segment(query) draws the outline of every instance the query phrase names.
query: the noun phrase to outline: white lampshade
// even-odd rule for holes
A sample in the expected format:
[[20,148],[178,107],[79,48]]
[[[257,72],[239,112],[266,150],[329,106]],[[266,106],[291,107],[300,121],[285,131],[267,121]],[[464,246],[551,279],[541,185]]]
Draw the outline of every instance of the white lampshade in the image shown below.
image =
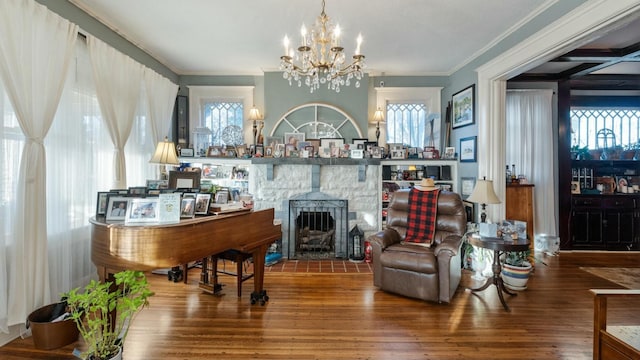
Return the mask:
[[255,106],[250,109],[250,110],[248,119],[251,121],[261,120],[261,115],[258,109]]
[[500,200],[494,192],[493,183],[491,180],[482,179],[477,181],[472,193],[466,200],[470,202],[481,204],[498,204],[502,202]]
[[149,162],[151,163],[164,164],[179,165],[179,161],[177,157],[176,149],[174,143],[168,140],[168,137],[165,137],[164,141],[158,143],[154,154],[152,158]]
[[384,115],[383,111],[379,108],[375,111],[374,116],[372,121],[376,123],[384,122]]

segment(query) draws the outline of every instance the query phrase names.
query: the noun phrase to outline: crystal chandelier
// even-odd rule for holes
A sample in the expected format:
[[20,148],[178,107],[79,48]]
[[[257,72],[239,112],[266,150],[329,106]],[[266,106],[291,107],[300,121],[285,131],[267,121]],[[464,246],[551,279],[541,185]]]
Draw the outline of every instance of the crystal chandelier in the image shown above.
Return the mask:
[[345,66],[345,58],[344,49],[340,43],[340,28],[337,24],[335,28],[325,12],[325,1],[323,0],[321,13],[316,20],[314,27],[309,32],[303,24],[301,30],[302,43],[297,49],[297,53],[289,44],[289,38],[285,35],[284,41],[285,55],[281,56],[280,68],[283,72],[283,76],[292,86],[292,81],[297,82],[298,86],[302,86],[302,77],[312,93],[326,83],[328,89],[340,92],[341,86],[350,86],[351,79],[355,78],[355,85],[357,89],[364,74],[365,64],[364,60],[365,56],[360,53],[360,47],[362,40],[362,36],[358,34],[356,51],[353,56],[353,61]]

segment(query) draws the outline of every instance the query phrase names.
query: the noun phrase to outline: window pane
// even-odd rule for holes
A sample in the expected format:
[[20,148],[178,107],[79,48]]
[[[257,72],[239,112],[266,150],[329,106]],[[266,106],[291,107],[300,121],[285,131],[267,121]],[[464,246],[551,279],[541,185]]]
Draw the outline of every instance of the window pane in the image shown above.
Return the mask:
[[388,103],[386,110],[387,143],[398,143],[405,144],[411,147],[417,147],[421,148],[425,146],[425,139],[430,135],[426,133],[426,118],[427,110],[424,103]]
[[571,128],[572,132],[571,136],[572,146],[587,147],[590,149],[603,148],[618,146],[628,146],[637,143],[640,138],[640,129],[639,125],[640,117],[640,110],[634,109],[624,109],[586,108],[584,109],[572,109],[570,113],[571,115]]
[[205,126],[210,129],[212,133],[210,139],[211,145],[237,145],[242,143],[243,106],[243,102],[208,102],[204,104],[204,112]]

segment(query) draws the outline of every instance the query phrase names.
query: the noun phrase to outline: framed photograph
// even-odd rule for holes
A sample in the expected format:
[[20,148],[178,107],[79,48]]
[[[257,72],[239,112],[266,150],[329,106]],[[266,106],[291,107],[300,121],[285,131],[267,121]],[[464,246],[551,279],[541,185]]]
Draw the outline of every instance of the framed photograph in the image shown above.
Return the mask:
[[301,133],[295,132],[297,133],[285,133],[284,135],[285,143],[294,146],[297,151],[298,148],[298,142],[306,141],[305,140],[305,133]]
[[331,149],[332,148],[343,148],[344,146],[344,138],[321,138],[320,141],[320,146],[323,147]]
[[164,189],[168,188],[168,180],[158,180],[150,179],[146,181],[147,189],[148,190],[153,190]]
[[373,147],[373,148],[370,154],[371,154],[371,157],[379,159],[384,158],[385,153],[385,149],[384,147],[376,146],[377,147]]
[[236,148],[237,157],[239,158],[243,158],[248,153],[248,149],[246,145],[237,145]]
[[290,157],[291,155],[291,151],[295,151],[296,148],[294,144],[290,144],[289,143],[285,144],[285,149],[284,156],[286,157]]
[[209,146],[207,153],[207,157],[222,157],[223,155],[222,147],[218,146]]
[[406,157],[406,149],[402,149],[398,150],[390,150],[391,159],[405,159]]
[[320,148],[321,144],[320,139],[306,139],[305,141],[309,143],[310,146],[313,146],[314,150],[315,151],[316,151]]
[[196,195],[195,202],[195,215],[207,215],[208,213],[210,203],[212,194],[210,193],[199,193]]
[[455,147],[445,147],[444,153],[442,158],[445,159],[455,159]]
[[191,189],[200,187],[201,172],[191,172],[169,171],[169,188],[174,189]]
[[196,199],[193,197],[183,197],[181,201],[180,219],[181,218],[193,218],[195,214],[195,203]]
[[264,156],[264,145],[262,144],[257,144],[255,147],[255,156],[260,157]]
[[109,194],[113,194],[114,193],[106,192],[98,192],[97,194],[96,213],[96,217],[101,216],[105,216],[107,212]]
[[[350,150],[351,156],[351,158],[358,159],[363,159],[364,157],[364,149],[360,148],[361,149],[355,148],[357,149],[352,149]],[[363,143],[362,145],[364,145]]]
[[456,128],[474,124],[475,120],[475,84],[474,84],[456,93],[452,97],[452,128]]
[[460,138],[460,162],[476,162],[476,156],[477,136],[470,137]]
[[463,200],[463,205],[464,205],[467,218],[467,222],[475,223],[475,213],[474,208],[475,210],[474,203],[473,203],[466,201]]
[[181,147],[179,156],[184,157],[193,157],[194,155],[194,149],[190,148],[182,148]]
[[159,213],[159,222],[164,223],[176,223],[180,221],[180,203],[181,199],[179,193],[173,193],[171,194],[159,194],[158,197],[159,201],[158,205]]
[[475,177],[461,177],[461,195],[465,198],[471,195],[472,192],[475,187],[476,179]]
[[352,144],[353,144],[355,149],[359,149],[366,150],[365,147],[365,143],[368,142],[368,139],[364,138],[356,138],[352,139]]
[[215,195],[215,203],[218,204],[226,204],[229,200],[229,191],[226,189],[220,189],[222,190],[218,190]]
[[283,143],[283,139],[282,137],[278,137],[268,136],[264,138],[264,146],[270,146],[274,148],[277,144],[281,144]]
[[264,156],[267,157],[273,157],[273,146],[265,146],[264,152]]
[[130,198],[122,196],[108,196],[108,202],[106,216],[106,221],[118,221],[125,220],[126,214],[128,208]]
[[139,187],[130,187],[128,188],[130,196],[131,195],[145,195],[147,190],[147,187],[143,187],[137,186]]
[[235,158],[237,153],[236,152],[236,147],[234,146],[228,145],[224,151],[224,156],[227,157]]
[[144,198],[130,198],[129,205],[127,208],[125,220],[126,223],[140,223],[159,222],[159,208],[158,204],[159,200],[157,197],[148,197]]

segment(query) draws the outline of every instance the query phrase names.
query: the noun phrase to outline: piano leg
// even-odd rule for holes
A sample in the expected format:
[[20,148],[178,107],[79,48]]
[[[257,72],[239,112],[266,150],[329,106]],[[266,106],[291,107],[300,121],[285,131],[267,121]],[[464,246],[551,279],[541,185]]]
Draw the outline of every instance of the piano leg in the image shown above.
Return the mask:
[[259,302],[263,306],[269,299],[266,290],[263,289],[264,272],[265,262],[265,257],[270,244],[260,246],[253,251],[252,254],[254,266],[254,291],[251,295],[251,305],[255,304]]

